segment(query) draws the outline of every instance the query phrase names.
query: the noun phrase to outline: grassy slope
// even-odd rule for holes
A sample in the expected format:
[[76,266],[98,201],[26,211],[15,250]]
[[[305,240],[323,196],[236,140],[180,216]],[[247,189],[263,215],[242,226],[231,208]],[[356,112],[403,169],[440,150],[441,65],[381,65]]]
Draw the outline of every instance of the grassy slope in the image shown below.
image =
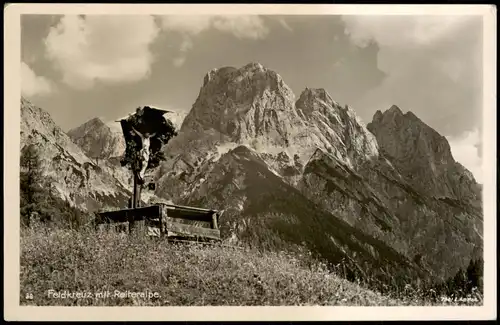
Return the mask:
[[[299,258],[283,253],[260,252],[252,249],[239,249],[220,246],[204,246],[168,243],[161,241],[115,233],[97,233],[92,230],[74,230],[52,229],[36,225],[30,229],[23,229],[21,233],[21,305],[140,305],[144,306],[203,305],[391,305],[412,305],[431,304],[431,302],[408,296],[402,300],[384,296],[342,279],[308,258]],[[70,298],[64,299],[48,298],[49,289],[59,291],[95,293],[93,298]],[[149,291],[158,293],[160,297],[151,299],[114,297],[115,290],[136,292]],[[111,297],[96,299],[95,292],[111,292]],[[33,294],[33,300],[26,300],[27,293]]]
[[[401,303],[396,300],[385,297],[342,279],[327,271],[318,264],[309,264],[282,253],[259,252],[254,250],[244,250],[219,246],[177,245],[144,238],[130,237],[114,233],[96,233],[91,230],[80,231],[41,229],[23,229],[21,236],[21,304],[48,305],[393,305]],[[145,299],[121,298],[95,299],[56,299],[47,297],[50,289],[57,291],[67,290],[71,292],[99,292],[110,291],[112,296],[115,290],[137,292],[147,290],[160,293],[161,298]],[[26,293],[33,293],[34,300],[25,300]]]

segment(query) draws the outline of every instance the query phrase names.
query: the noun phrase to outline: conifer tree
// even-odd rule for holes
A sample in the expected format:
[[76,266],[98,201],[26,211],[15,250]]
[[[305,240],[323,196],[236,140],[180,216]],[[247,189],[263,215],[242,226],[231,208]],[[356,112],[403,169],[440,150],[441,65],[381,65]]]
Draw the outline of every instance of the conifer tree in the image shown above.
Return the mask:
[[34,144],[30,144],[22,149],[20,160],[21,173],[20,178],[21,202],[21,214],[22,222],[29,227],[31,220],[35,213],[39,213],[39,206],[43,196],[41,185],[43,179],[42,177],[40,159],[38,150]]
[[472,288],[478,288],[482,292],[483,263],[482,257],[478,259],[471,259],[469,264],[467,268],[468,290],[468,291],[472,291]]

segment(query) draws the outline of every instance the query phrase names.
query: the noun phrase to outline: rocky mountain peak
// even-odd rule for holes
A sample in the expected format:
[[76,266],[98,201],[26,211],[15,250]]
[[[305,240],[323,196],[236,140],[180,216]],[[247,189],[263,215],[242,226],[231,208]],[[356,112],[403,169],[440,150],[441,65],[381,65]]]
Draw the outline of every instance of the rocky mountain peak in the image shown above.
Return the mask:
[[257,62],[251,62],[249,63],[243,67],[243,69],[250,70],[259,70],[264,71],[262,70],[267,70],[263,65]]
[[77,130],[80,131],[98,128],[104,127],[108,127],[105,125],[107,124],[103,122],[101,118],[97,117],[95,117],[82,124],[81,125],[70,130],[69,133],[73,133],[77,131]]
[[318,111],[322,113],[326,113],[328,109],[335,108],[341,108],[331,97],[325,89],[321,88],[316,89],[314,88],[306,88],[301,94],[295,105],[299,109],[307,116],[311,115],[314,111]]
[[382,114],[379,110],[374,114],[373,121],[366,126],[375,136],[381,150],[386,157],[402,171],[407,180],[417,188],[429,194],[439,197],[461,198],[465,195],[469,197],[476,190],[471,190],[472,183],[475,183],[453,158],[450,146],[446,138],[424,122],[411,112],[403,114],[399,107],[394,105]]
[[341,107],[324,88],[306,88],[295,103],[295,96],[279,74],[258,63],[250,63],[240,68],[226,67],[211,70],[206,75],[198,97],[191,110],[184,120],[179,136],[170,143],[166,151],[173,155],[178,151],[183,157],[176,165],[193,164],[198,160],[186,151],[203,152],[210,157],[217,157],[238,145],[245,145],[263,155],[263,159],[276,171],[281,175],[296,175],[307,164],[317,147],[354,168],[359,160],[366,160],[378,156],[378,150],[375,138],[367,129],[352,109],[348,107]]
[[122,134],[119,129],[112,127],[104,122],[99,118],[94,118],[75,128],[68,131],[68,135],[85,153],[89,157],[94,158],[108,158],[121,156],[125,149],[125,145]]
[[314,142],[324,144],[316,147],[323,149],[351,167],[356,168],[357,162],[373,158],[378,156],[378,147],[374,136],[367,129],[355,112],[348,106],[343,107],[333,100],[329,93],[324,89],[306,88],[302,93],[295,105],[296,109],[313,129],[309,131],[309,137],[317,137],[319,141]]
[[312,88],[306,87],[304,91],[301,94],[300,98],[306,97],[307,98],[313,97],[318,98],[326,102],[333,102],[332,98],[324,88]]
[[105,124],[101,117],[96,117],[92,119],[87,122],[90,125],[95,124],[93,125],[100,126],[104,126]]
[[[89,210],[95,210],[103,207],[125,205],[129,192],[120,181],[102,167],[95,164],[72,139],[55,124],[49,113],[22,97],[21,102],[21,151],[27,144],[35,144],[39,150],[43,177],[55,188],[56,195],[75,206]],[[100,124],[95,118],[90,124]]]
[[250,63],[238,69],[233,67],[225,67],[211,70],[206,76],[198,97],[190,112],[186,117],[182,126],[181,130],[213,130],[231,138],[235,142],[241,142],[274,132],[273,140],[281,145],[285,144],[287,131],[285,120],[289,119],[286,115],[293,112],[294,94],[277,73],[264,67],[258,63]]
[[381,111],[379,110],[377,110],[374,115],[372,119],[373,122],[379,122],[383,117],[383,115]]
[[82,130],[80,131],[87,130],[91,130],[99,128],[108,128],[108,127],[104,121],[100,118],[98,117],[96,117],[86,122],[78,127],[73,129],[69,131],[69,133],[74,132],[77,130]]
[[69,139],[67,135],[52,119],[49,113],[39,107],[34,105],[30,101],[23,97],[21,99],[21,148],[28,143],[37,143],[38,139],[41,138],[46,142],[52,145],[58,144],[66,149],[78,163],[83,163],[88,162],[88,158],[81,152],[80,148]]
[[233,72],[237,70],[236,68],[232,67],[223,67],[219,68],[214,68],[212,69],[205,75],[203,84],[202,88],[207,86],[207,85],[215,80],[227,79],[227,78],[231,76]]
[[34,129],[36,123],[36,128],[41,128],[52,131],[55,134],[53,135],[65,133],[54,123],[49,113],[34,105],[27,99],[21,96],[21,115],[28,118],[22,122],[30,123]]
[[451,154],[451,150],[448,141],[436,131],[421,120],[413,113],[410,111],[404,114],[398,106],[394,105],[382,114],[379,110],[374,114],[373,121],[366,126],[377,138],[379,145],[383,151],[393,158],[403,158],[409,155],[413,157],[421,155],[427,156],[432,153],[440,163],[455,163]]
[[404,114],[402,110],[396,105],[392,105],[391,107],[383,112],[379,110],[377,110],[373,117],[372,122],[373,123],[377,122],[381,122],[385,124],[389,123],[396,124],[400,124],[403,119],[404,119],[411,116],[407,115],[411,112]]
[[383,122],[384,124],[391,123],[400,123],[404,120],[407,121],[411,121],[417,124],[419,128],[427,128],[435,132],[432,128],[431,128],[411,111],[403,112],[400,107],[396,105],[392,105],[391,107],[382,113],[380,110],[377,110],[373,116],[372,123],[376,123]]
[[402,110],[396,105],[392,105],[386,112],[388,115],[397,116],[402,116],[403,114]]

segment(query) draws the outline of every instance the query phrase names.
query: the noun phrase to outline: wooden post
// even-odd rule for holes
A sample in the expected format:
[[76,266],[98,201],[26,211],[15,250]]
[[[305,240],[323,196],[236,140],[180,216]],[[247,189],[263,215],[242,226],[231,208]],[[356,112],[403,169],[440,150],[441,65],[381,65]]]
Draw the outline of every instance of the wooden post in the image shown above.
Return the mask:
[[[138,176],[136,172],[134,172],[133,196],[132,199],[132,208],[137,208],[140,206],[141,188],[138,181]],[[129,233],[132,233],[136,225],[135,226],[135,221],[133,216],[132,215],[129,219]]]
[[139,180],[138,176],[135,172],[134,175],[134,185],[133,196],[134,194],[133,201],[133,208],[137,208],[140,207],[141,197],[141,191],[142,187],[143,186],[139,185],[138,179]]
[[99,228],[99,226],[100,222],[101,222],[99,213],[95,212],[97,213],[94,213],[94,228],[96,232]]
[[159,208],[159,214],[160,212],[159,218],[160,222],[159,226],[160,228],[160,238],[168,237],[166,236],[167,232],[166,230],[167,228],[167,215],[168,215],[167,211],[167,207],[165,206],[160,205]]
[[212,216],[212,229],[218,229],[217,218],[217,213],[213,213]]

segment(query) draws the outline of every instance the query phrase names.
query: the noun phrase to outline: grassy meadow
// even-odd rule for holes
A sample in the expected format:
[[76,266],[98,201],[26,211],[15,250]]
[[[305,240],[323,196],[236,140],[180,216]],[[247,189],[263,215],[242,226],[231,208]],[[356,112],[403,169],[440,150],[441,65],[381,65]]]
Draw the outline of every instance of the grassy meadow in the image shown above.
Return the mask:
[[209,245],[170,243],[157,239],[152,239],[111,232],[97,232],[92,229],[77,230],[52,228],[42,225],[36,225],[21,229],[21,305],[82,306],[205,306],[216,305],[235,306],[296,305],[309,306],[313,305],[330,306],[377,306],[482,304],[480,295],[458,301],[444,298],[432,301],[410,288],[406,291],[387,296],[367,289],[361,284],[352,283],[327,270],[325,266],[305,255],[293,255],[283,252],[260,251],[254,248],[244,248],[228,247],[221,244]]

